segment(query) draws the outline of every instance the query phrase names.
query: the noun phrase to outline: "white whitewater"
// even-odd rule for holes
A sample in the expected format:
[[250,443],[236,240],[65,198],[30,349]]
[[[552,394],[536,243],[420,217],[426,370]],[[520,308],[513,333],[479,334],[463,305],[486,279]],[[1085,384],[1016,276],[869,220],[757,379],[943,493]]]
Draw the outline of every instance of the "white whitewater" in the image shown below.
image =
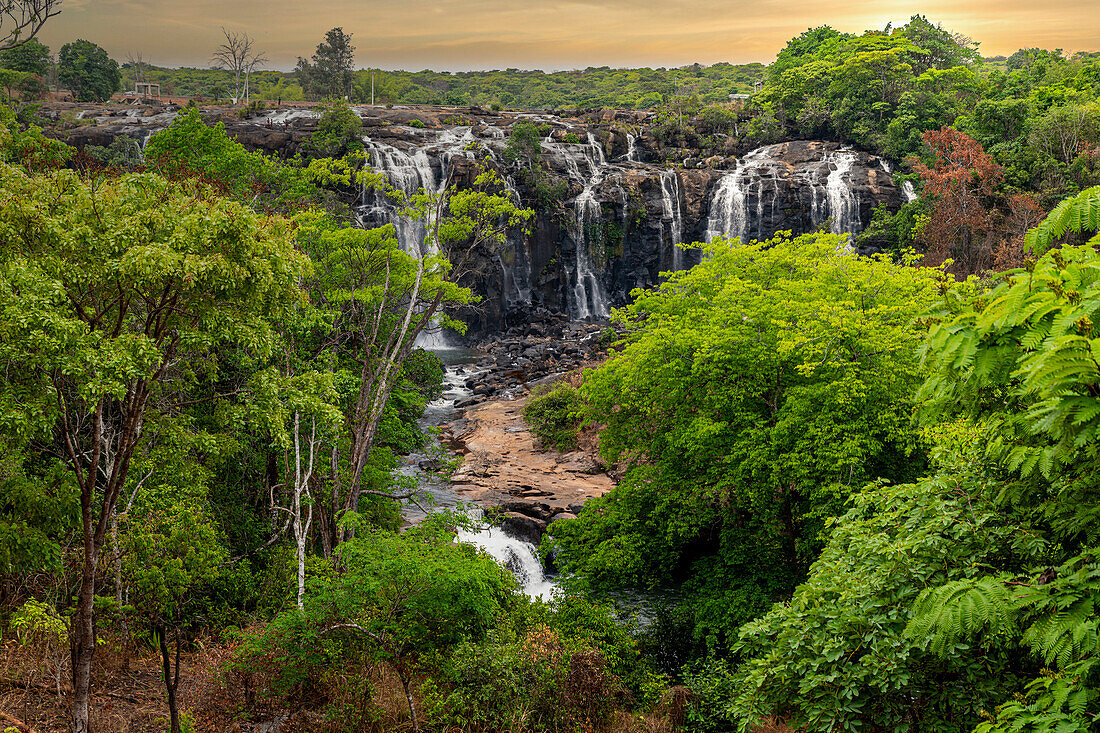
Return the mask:
[[850,182],[851,169],[856,161],[856,154],[848,150],[826,153],[826,160],[834,167],[827,177],[826,188],[829,207],[828,216],[831,221],[831,231],[835,234],[844,234],[853,235],[859,233],[861,226],[859,211],[859,201]]
[[747,185],[755,178],[760,176],[771,161],[772,146],[766,146],[749,152],[738,162],[735,170],[724,175],[717,185],[709,205],[706,239],[709,243],[718,237],[739,238],[743,243],[748,241]]
[[[777,202],[780,198],[780,174],[783,165],[775,156],[777,145],[770,145],[748,152],[738,163],[734,170],[725,174],[715,188],[709,204],[706,237],[708,243],[718,237],[739,238],[743,243],[752,238],[760,239],[772,234],[765,229],[765,222],[775,220]],[[860,202],[851,180],[851,172],[857,160],[857,154],[848,148],[824,153],[820,165],[809,167],[796,174],[793,181],[808,189],[808,200],[811,223],[816,227],[830,221],[830,232],[851,235],[861,231]],[[750,216],[749,199],[755,199],[754,210]]]
[[[545,574],[542,564],[537,555],[537,550],[533,544],[509,536],[500,528],[491,527],[474,531],[459,530],[457,540],[479,547],[491,556],[504,567],[513,573],[523,590],[530,597],[549,601],[556,586]],[[482,518],[482,510],[474,508],[470,510],[472,518],[479,522]]]
[[[579,320],[606,317],[611,313],[604,285],[600,280],[591,256],[591,233],[602,226],[602,209],[595,196],[595,190],[603,181],[607,162],[602,147],[590,132],[585,145],[553,143],[562,155],[569,170],[575,172],[576,179],[585,183],[582,192],[575,198],[573,207],[575,248],[573,282],[567,292],[570,315]],[[588,176],[581,175],[580,168],[582,163],[588,168]]]
[[660,182],[662,194],[662,228],[663,234],[667,226],[667,233],[665,244],[670,251],[671,269],[677,271],[684,270],[684,251],[680,246],[683,241],[683,220],[681,202],[680,180],[675,170],[670,169],[660,172]]

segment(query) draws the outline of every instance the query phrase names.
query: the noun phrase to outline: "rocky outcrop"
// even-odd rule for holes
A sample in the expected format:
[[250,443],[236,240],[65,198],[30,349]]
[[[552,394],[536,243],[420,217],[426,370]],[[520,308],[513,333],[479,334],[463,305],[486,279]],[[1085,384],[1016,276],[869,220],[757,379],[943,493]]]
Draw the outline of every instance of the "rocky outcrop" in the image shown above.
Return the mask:
[[446,442],[464,456],[464,461],[451,477],[452,485],[464,501],[473,502],[486,509],[486,513],[510,535],[537,545],[550,522],[574,517],[588,499],[606,494],[615,485],[604,469],[587,452],[578,451],[562,454],[541,449],[521,416],[526,397],[513,400],[492,400],[467,411],[463,420],[454,427]]
[[[557,313],[573,319],[600,319],[629,300],[631,290],[658,285],[662,272],[687,268],[699,261],[699,251],[680,249],[679,244],[706,241],[718,236],[764,239],[779,231],[808,232],[822,227],[848,237],[863,230],[878,205],[894,211],[904,202],[885,161],[867,153],[823,141],[792,141],[746,151],[743,141],[727,137],[718,151],[661,147],[651,113],[631,110],[594,110],[557,114],[504,113],[475,108],[357,107],[371,165],[405,192],[440,191],[449,184],[469,185],[482,164],[500,170],[510,191],[526,205],[538,206],[530,234],[512,233],[502,251],[478,252],[469,285],[482,297],[477,309],[460,314],[475,338],[499,332],[537,312]],[[284,156],[293,156],[316,128],[317,112],[311,109],[273,109],[246,121],[227,108],[207,108],[204,118],[225,123],[227,132],[249,148]],[[105,145],[118,134],[142,139],[168,125],[179,109],[160,105],[128,108],[96,107],[80,110],[85,125],[51,132],[76,146]],[[535,177],[505,160],[504,151],[512,127],[521,120],[540,125],[540,158]],[[363,226],[376,226],[396,219],[396,208],[383,196],[367,190],[357,209]],[[405,223],[397,228],[409,248],[426,234],[424,226]]]

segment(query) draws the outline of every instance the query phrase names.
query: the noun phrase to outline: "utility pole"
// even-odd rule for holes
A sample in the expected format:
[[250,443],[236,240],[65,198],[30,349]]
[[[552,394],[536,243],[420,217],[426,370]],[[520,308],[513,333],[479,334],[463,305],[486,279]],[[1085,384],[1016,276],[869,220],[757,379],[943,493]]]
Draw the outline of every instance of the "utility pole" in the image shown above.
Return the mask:
[[374,82],[375,78],[374,72],[372,70],[371,75],[371,106],[374,106],[375,102]]

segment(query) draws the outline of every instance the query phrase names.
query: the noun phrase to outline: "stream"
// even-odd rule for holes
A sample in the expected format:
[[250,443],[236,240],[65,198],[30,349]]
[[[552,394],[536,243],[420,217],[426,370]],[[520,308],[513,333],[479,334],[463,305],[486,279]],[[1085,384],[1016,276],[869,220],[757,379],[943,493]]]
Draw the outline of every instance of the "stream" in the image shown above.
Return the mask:
[[[556,586],[553,580],[546,576],[533,544],[508,536],[501,528],[482,523],[483,513],[480,507],[466,504],[453,489],[449,480],[427,469],[438,460],[452,457],[450,451],[440,445],[436,437],[429,435],[425,447],[406,456],[398,472],[417,480],[426,500],[421,502],[422,508],[409,503],[403,507],[403,518],[410,524],[419,523],[429,512],[464,507],[476,524],[472,530],[459,530],[457,539],[481,548],[514,574],[527,595],[549,601]],[[478,367],[479,353],[468,349],[452,348],[433,348],[434,352],[442,359],[445,367],[443,396],[427,405],[419,426],[426,432],[453,421],[458,413],[454,403],[471,395],[471,391],[465,387],[465,381],[484,370]]]

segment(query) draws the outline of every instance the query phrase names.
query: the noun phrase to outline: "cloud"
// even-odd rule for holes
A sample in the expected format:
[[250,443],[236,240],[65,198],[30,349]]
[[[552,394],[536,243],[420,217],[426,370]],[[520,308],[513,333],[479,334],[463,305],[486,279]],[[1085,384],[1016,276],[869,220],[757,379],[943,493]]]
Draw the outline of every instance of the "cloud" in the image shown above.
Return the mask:
[[475,3],[464,0],[328,0],[317,4],[282,0],[65,0],[62,14],[47,25],[41,39],[54,48],[79,36],[101,44],[117,58],[139,50],[155,64],[205,66],[221,38],[221,26],[253,35],[277,68],[291,68],[298,56],[310,56],[327,29],[338,25],[353,34],[362,67],[459,69],[512,67],[575,68],[591,65],[679,65],[691,63],[770,61],[788,39],[810,27],[826,24],[851,32],[905,22],[915,12],[979,40],[984,54],[1008,53],[1022,46],[1062,47],[1068,50],[1100,49],[1100,15],[1095,12],[1095,0],[1067,0],[1056,5],[1026,0],[928,0],[919,6],[891,0],[823,3],[812,0],[757,0],[751,4],[718,0],[485,0]]

